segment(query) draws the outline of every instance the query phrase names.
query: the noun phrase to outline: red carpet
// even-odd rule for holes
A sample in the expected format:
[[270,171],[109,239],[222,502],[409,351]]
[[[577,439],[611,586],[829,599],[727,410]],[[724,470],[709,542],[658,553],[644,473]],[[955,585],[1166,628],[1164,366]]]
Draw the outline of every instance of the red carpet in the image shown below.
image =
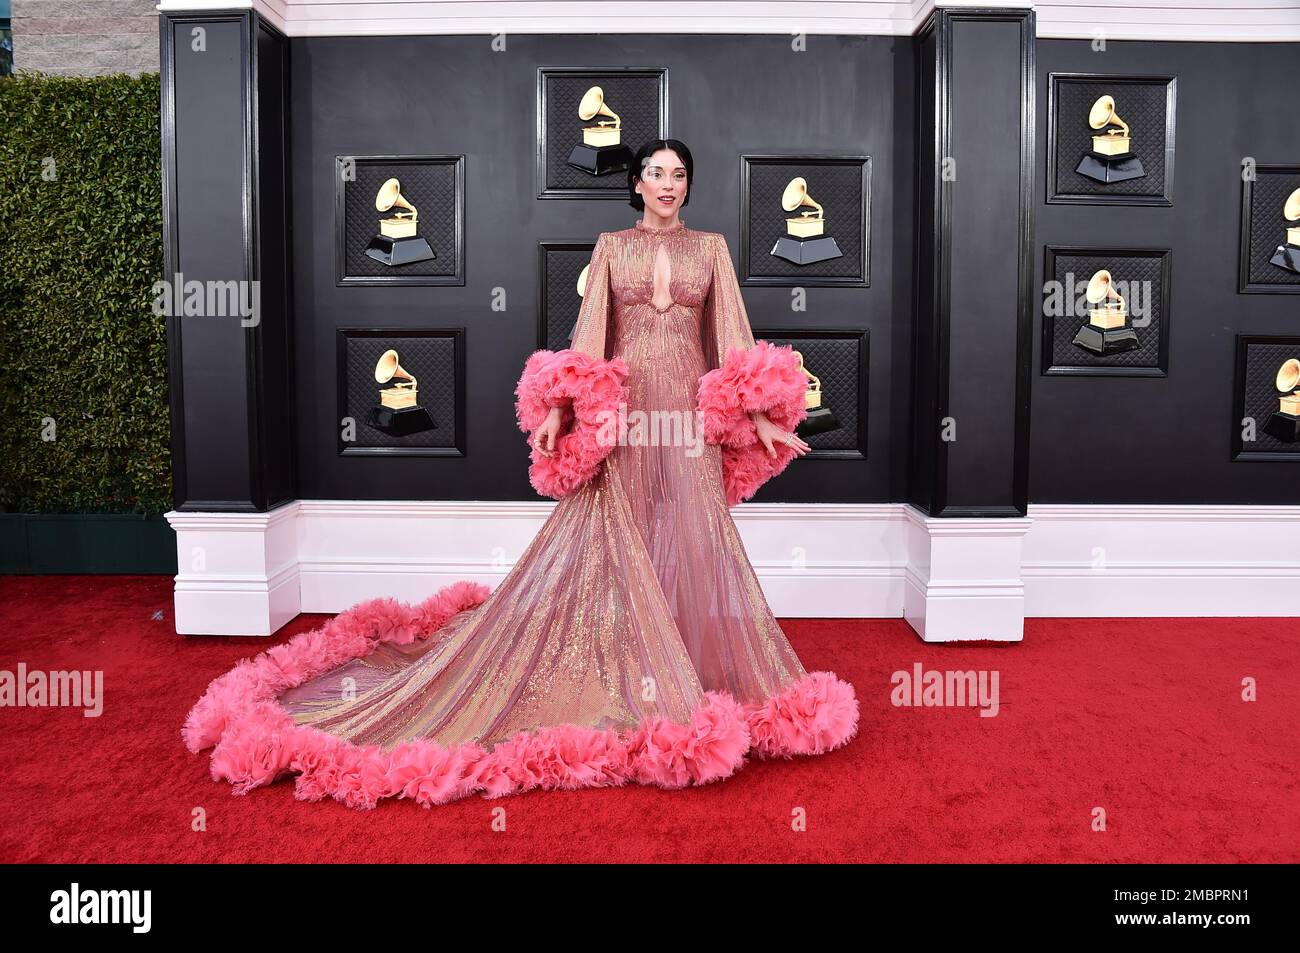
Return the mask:
[[[570,792],[541,791],[490,801],[475,796],[427,811],[407,801],[384,801],[375,811],[357,812],[334,802],[299,803],[287,781],[238,797],[208,776],[208,754],[189,755],[180,744],[180,724],[209,681],[239,660],[323,621],[321,616],[301,616],[272,639],[179,637],[172,628],[171,577],[75,576],[0,578],[0,670],[103,670],[104,711],[87,719],[80,709],[0,708],[0,861],[83,862],[198,861],[522,861],[1295,862],[1299,860],[1300,619],[1030,620],[1024,643],[1006,646],[928,646],[902,620],[787,620],[782,623],[808,669],[830,668],[856,686],[862,710],[859,736],[841,750],[807,760],[751,762],[730,780],[680,792],[638,787]],[[996,717],[981,718],[976,708],[902,708],[891,705],[891,674],[920,662],[926,670],[997,670],[1001,703]],[[1258,701],[1241,701],[1243,677],[1257,680]],[[505,809],[506,831],[492,831],[493,810]],[[191,831],[192,813],[206,811],[207,830]],[[1091,830],[1096,807],[1105,809],[1107,830]],[[792,811],[806,812],[806,831],[791,830]]]

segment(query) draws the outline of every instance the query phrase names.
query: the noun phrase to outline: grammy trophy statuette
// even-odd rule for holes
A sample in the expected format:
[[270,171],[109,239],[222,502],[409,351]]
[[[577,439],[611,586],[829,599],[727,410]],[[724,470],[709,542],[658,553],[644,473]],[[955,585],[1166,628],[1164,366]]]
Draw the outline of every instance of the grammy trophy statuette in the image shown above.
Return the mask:
[[786,219],[786,235],[779,237],[770,254],[798,265],[806,265],[841,257],[843,253],[833,237],[824,235],[825,220],[823,207],[808,195],[806,179],[797,176],[789,182],[783,192],[781,203],[785,211],[792,212],[804,206],[811,206],[798,215]]
[[376,365],[374,375],[376,382],[392,386],[380,387],[380,404],[372,407],[369,417],[369,425],[393,437],[402,437],[437,428],[429,412],[417,404],[417,382],[415,377],[400,366],[397,350],[389,349],[381,356]]
[[582,127],[583,141],[574,147],[566,161],[568,165],[596,176],[602,176],[612,172],[625,171],[632,159],[632,151],[621,142],[621,117],[610,109],[605,102],[603,90],[599,85],[588,89],[579,103],[578,114],[583,121],[589,121],[599,116],[607,116],[609,120],[598,119],[594,125]]
[[803,366],[803,355],[798,351],[794,351],[799,357],[800,369],[808,376],[810,383],[805,395],[805,405],[808,415],[795,427],[795,433],[799,436],[805,438],[812,435],[839,429],[842,425],[829,407],[822,404],[821,380]]
[[1089,307],[1089,322],[1081,327],[1072,343],[1098,356],[1104,356],[1137,348],[1139,344],[1136,332],[1130,327],[1126,327],[1128,316],[1126,303],[1114,288],[1110,272],[1106,270],[1099,270],[1090,279],[1085,294],[1086,301],[1094,307]]
[[367,256],[388,266],[399,266],[436,258],[435,254],[428,242],[417,234],[418,210],[402,196],[398,178],[388,178],[380,188],[376,196],[375,207],[377,211],[387,212],[395,208],[404,209],[389,217],[380,219],[380,234],[374,236],[365,251]]
[[1129,126],[1115,113],[1115,99],[1109,95],[1103,95],[1095,101],[1089,112],[1088,123],[1092,129],[1105,131],[1092,136],[1093,150],[1082,158],[1076,169],[1077,173],[1106,184],[1114,183],[1144,177],[1146,173],[1139,158],[1131,154],[1131,143]]
[[1283,442],[1294,443],[1300,441],[1300,359],[1292,358],[1283,363],[1275,377],[1275,387],[1282,395],[1279,399],[1279,409],[1272,413],[1264,428],[1264,432]]
[[[1269,262],[1274,265],[1300,274],[1300,225],[1291,224],[1286,230],[1286,242],[1278,247]],[[1300,187],[1289,195],[1284,204],[1283,215],[1288,224],[1300,222]]]

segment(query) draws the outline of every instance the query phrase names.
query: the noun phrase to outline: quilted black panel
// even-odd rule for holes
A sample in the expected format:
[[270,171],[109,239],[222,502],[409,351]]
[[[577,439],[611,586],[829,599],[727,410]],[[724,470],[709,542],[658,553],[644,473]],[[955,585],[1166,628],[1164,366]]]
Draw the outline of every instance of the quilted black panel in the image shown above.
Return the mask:
[[1250,214],[1248,223],[1243,223],[1243,227],[1249,226],[1249,256],[1248,281],[1252,284],[1300,285],[1300,275],[1287,269],[1271,264],[1270,260],[1279,245],[1285,242],[1287,223],[1282,214],[1283,204],[1291,192],[1300,187],[1300,167],[1288,172],[1257,171],[1257,177],[1250,190]]
[[860,368],[865,366],[865,357],[859,350],[867,346],[867,336],[854,333],[846,336],[780,337],[759,334],[755,336],[775,345],[789,345],[802,354],[805,366],[821,380],[823,406],[829,407],[843,426],[837,429],[805,438],[812,449],[808,456],[828,455],[843,456],[846,452],[866,455],[865,423],[859,416],[860,402],[868,382],[860,379]]
[[[345,242],[342,278],[377,278],[445,276],[453,279],[458,274],[456,238],[456,159],[414,164],[369,161],[359,157],[355,162],[355,181],[344,181],[343,225]],[[400,179],[402,196],[418,209],[419,235],[426,239],[437,257],[431,260],[390,267],[367,256],[364,249],[379,231],[379,219],[392,214],[377,212],[373,203],[379,187],[391,176]]]
[[[455,404],[457,390],[456,385],[455,338],[448,336],[393,336],[380,337],[346,336],[346,406],[340,409],[340,418],[351,416],[356,422],[356,442],[340,445],[346,448],[402,447],[417,448],[455,448],[457,444]],[[418,404],[432,416],[437,428],[403,437],[394,437],[373,428],[367,423],[371,408],[379,403],[379,385],[374,378],[374,368],[381,355],[390,348],[397,349],[400,365],[418,380]]]
[[553,350],[563,349],[570,345],[570,334],[577,320],[582,299],[577,295],[576,286],[579,273],[590,261],[594,243],[587,243],[582,248],[546,248],[543,252],[543,284],[542,313],[543,342],[540,346]]
[[[1064,194],[1136,196],[1162,198],[1167,191],[1165,159],[1168,84],[1164,79],[1147,82],[1117,82],[1118,77],[1101,77],[1094,79],[1056,79],[1055,115],[1051,117],[1056,135],[1055,192]],[[1096,99],[1105,94],[1111,94],[1116,100],[1116,113],[1130,126],[1131,154],[1139,158],[1146,173],[1145,177],[1109,184],[1100,182],[1074,172],[1080,160],[1092,151],[1092,137],[1095,133],[1087,122],[1088,113]]]
[[601,86],[607,104],[621,119],[621,141],[634,154],[646,141],[666,136],[666,117],[660,111],[661,91],[666,81],[666,72],[661,70],[568,72],[543,70],[540,82],[544,84],[546,115],[541,118],[545,136],[543,144],[544,190],[585,190],[623,197],[627,189],[626,172],[616,172],[595,176],[565,164],[572,150],[582,142],[582,129],[596,120],[584,121],[578,116],[578,105],[590,86]]
[[[1275,388],[1276,375],[1282,364],[1290,358],[1300,358],[1300,338],[1289,342],[1251,343],[1246,346],[1243,416],[1255,418],[1256,441],[1243,444],[1243,453],[1275,453],[1300,455],[1300,443],[1286,443],[1264,432],[1264,427],[1272,413],[1278,410],[1278,399],[1281,395]],[[1242,423],[1234,420],[1234,426],[1239,428]]]
[[[1082,367],[1158,368],[1162,366],[1160,350],[1161,326],[1167,319],[1165,308],[1169,290],[1163,287],[1162,255],[1124,256],[1098,252],[1085,254],[1059,254],[1055,256],[1053,272],[1049,277],[1069,289],[1072,272],[1076,300],[1081,297],[1091,276],[1098,270],[1107,269],[1130,304],[1130,321],[1145,320],[1136,315],[1138,300],[1132,289],[1135,282],[1141,282],[1142,295],[1149,293],[1149,323],[1144,327],[1134,326],[1141,346],[1135,349],[1105,356],[1098,356],[1072,343],[1080,327],[1088,321],[1086,309],[1066,316],[1052,316],[1044,319],[1052,322],[1052,339],[1051,362],[1053,366]],[[1073,310],[1076,305],[1066,302]]]
[[[780,278],[794,286],[810,279],[826,278],[866,282],[864,249],[869,231],[864,216],[864,164],[869,179],[870,167],[869,158],[829,162],[811,162],[793,157],[787,162],[749,161],[748,224],[748,272],[742,278]],[[806,178],[809,196],[825,208],[825,235],[834,238],[843,255],[823,262],[800,266],[770,254],[776,242],[786,231],[786,218],[793,216],[782,208],[781,199],[786,186],[796,175]]]

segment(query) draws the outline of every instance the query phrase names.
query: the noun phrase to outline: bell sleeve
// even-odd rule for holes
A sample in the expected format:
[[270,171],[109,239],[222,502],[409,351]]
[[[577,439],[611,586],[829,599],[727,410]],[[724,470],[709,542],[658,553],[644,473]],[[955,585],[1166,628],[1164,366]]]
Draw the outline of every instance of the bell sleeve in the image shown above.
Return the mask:
[[774,457],[759,440],[751,414],[762,412],[777,426],[791,432],[806,416],[805,396],[809,379],[800,366],[799,358],[790,346],[774,346],[765,341],[755,342],[725,237],[715,233],[712,244],[712,282],[705,301],[702,325],[702,345],[710,370],[698,380],[696,408],[702,418],[705,442],[722,446],[723,480],[727,503],[733,506],[752,497],[762,485],[785,469],[797,452],[785,443],[774,443]]
[[[627,402],[627,364],[621,359],[606,359],[609,336],[607,332],[612,310],[610,271],[611,243],[608,233],[601,233],[593,250],[585,292],[569,347],[556,351],[541,349],[529,355],[515,390],[517,423],[529,437],[530,455],[529,481],[540,494],[557,499],[570,495],[592,480],[616,443],[618,407]],[[534,435],[553,407],[562,407],[562,425],[553,456],[543,456],[535,445]]]

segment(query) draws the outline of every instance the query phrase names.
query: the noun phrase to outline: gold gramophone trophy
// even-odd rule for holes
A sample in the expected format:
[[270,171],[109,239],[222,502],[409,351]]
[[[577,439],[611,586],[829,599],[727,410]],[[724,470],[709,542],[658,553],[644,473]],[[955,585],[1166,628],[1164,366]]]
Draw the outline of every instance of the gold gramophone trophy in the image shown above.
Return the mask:
[[417,233],[418,221],[418,210],[401,195],[399,179],[390,177],[380,188],[375,199],[376,211],[389,212],[395,208],[407,210],[397,212],[389,217],[380,219],[380,233],[373,237],[365,251],[366,255],[388,266],[399,266],[436,258],[435,254],[427,241]]
[[[1278,246],[1270,261],[1274,265],[1300,274],[1300,225],[1291,224],[1286,230],[1286,242]],[[1300,187],[1289,195],[1284,204],[1283,215],[1288,224],[1300,222]]]
[[1103,183],[1109,184],[1142,177],[1146,174],[1139,158],[1131,154],[1131,143],[1129,126],[1115,113],[1115,99],[1109,95],[1103,95],[1095,101],[1089,112],[1088,123],[1092,129],[1105,131],[1092,136],[1093,151],[1083,157],[1076,169],[1077,173]]
[[613,172],[626,170],[632,159],[632,151],[621,143],[621,117],[610,109],[605,102],[603,90],[600,86],[592,86],[586,92],[579,103],[578,114],[583,121],[589,121],[599,116],[607,116],[609,120],[598,119],[595,124],[582,129],[583,141],[574,147],[567,160],[568,165],[596,176],[600,176]]
[[389,349],[379,358],[374,371],[374,380],[384,386],[379,389],[380,403],[372,407],[368,423],[374,428],[394,437],[402,437],[437,428],[429,412],[418,405],[417,379],[400,365],[397,350]]
[[834,238],[824,234],[825,220],[823,207],[808,195],[806,180],[802,177],[796,177],[788,183],[783,192],[781,203],[785,211],[792,212],[804,206],[811,207],[786,220],[786,235],[778,238],[770,254],[798,265],[806,265],[841,257],[843,254]]
[[795,427],[795,433],[799,436],[805,438],[812,435],[834,430],[840,428],[841,424],[829,407],[822,404],[821,380],[804,367],[802,352],[794,351],[799,358],[799,367],[808,376],[810,385],[805,394],[805,407],[808,415]]
[[1279,399],[1279,409],[1272,413],[1264,428],[1264,432],[1286,443],[1300,442],[1300,359],[1292,358],[1282,364],[1275,378],[1275,389],[1283,394]]
[[1137,348],[1139,343],[1135,330],[1127,325],[1128,317],[1126,303],[1114,288],[1110,271],[1100,269],[1091,277],[1084,296],[1089,304],[1089,322],[1081,327],[1072,343],[1098,356],[1103,356]]

